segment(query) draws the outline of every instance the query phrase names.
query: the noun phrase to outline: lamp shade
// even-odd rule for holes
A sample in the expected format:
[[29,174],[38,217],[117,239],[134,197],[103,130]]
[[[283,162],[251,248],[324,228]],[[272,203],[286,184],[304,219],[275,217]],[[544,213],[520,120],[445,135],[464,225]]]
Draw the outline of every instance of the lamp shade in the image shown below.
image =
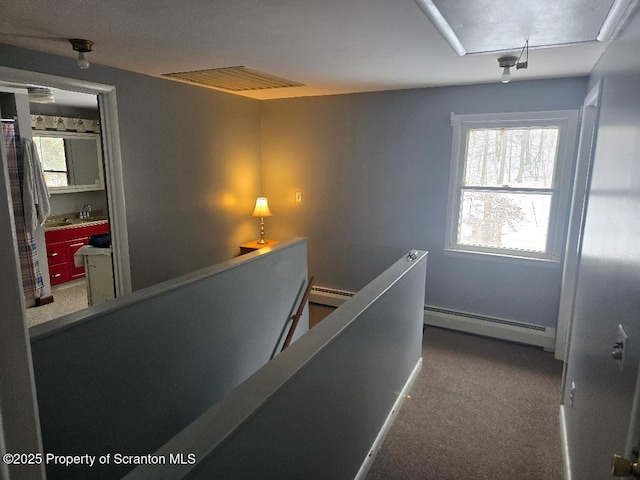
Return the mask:
[[266,197],[258,197],[256,201],[255,208],[252,216],[257,217],[266,217],[273,216],[268,206],[268,201]]

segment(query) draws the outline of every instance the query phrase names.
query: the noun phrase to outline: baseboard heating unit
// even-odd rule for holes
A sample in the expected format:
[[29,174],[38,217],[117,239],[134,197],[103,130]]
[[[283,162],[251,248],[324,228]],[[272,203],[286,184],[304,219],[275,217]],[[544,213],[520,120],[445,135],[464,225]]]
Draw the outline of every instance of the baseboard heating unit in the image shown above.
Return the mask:
[[542,347],[548,351],[553,351],[555,346],[555,328],[548,327],[517,321],[450,310],[429,306],[425,306],[425,324],[457,330],[530,345]]
[[348,300],[350,297],[354,296],[354,292],[318,286],[312,286],[309,298],[310,302],[334,307],[338,307]]
[[[540,347],[547,351],[553,351],[555,346],[555,328],[547,327],[513,320],[458,311],[431,306],[425,306],[424,319],[424,324],[481,335]],[[311,292],[309,302],[337,307],[353,296],[354,292],[318,286],[313,286]]]

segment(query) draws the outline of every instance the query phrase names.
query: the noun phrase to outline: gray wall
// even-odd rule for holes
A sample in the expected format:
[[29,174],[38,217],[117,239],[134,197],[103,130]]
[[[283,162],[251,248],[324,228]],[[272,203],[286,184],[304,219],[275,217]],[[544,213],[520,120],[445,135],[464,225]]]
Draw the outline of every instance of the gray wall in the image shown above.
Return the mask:
[[[429,251],[430,261],[425,298],[429,305],[509,318],[552,327],[556,324],[562,265],[519,265],[490,260],[473,260],[443,255],[445,221],[452,136],[450,112],[462,114],[567,109],[579,109],[586,92],[587,78],[567,79],[414,90],[264,101],[262,105],[262,154],[263,186],[274,216],[266,220],[268,236],[279,239],[301,234],[308,237],[310,274],[316,275],[316,284],[350,290],[360,289],[406,249],[417,248]],[[303,204],[295,204],[295,191],[303,191]]]
[[[632,431],[632,443],[637,442],[640,427],[631,414],[640,356],[640,305],[638,299],[640,288],[640,250],[638,246],[640,231],[640,115],[640,61],[637,51],[640,40],[640,15],[637,10],[620,37],[611,43],[592,74],[591,84],[602,81],[602,95],[591,186],[589,196],[577,287],[575,312],[567,365],[564,405],[573,479],[595,479],[610,478],[609,463],[613,453],[624,454],[628,429]],[[611,356],[618,323],[622,324],[629,335],[624,366],[622,372]],[[570,407],[569,392],[572,381],[576,386],[574,406]]]
[[259,101],[93,64],[87,71],[79,70],[72,58],[53,56],[0,44],[0,65],[107,84],[116,86],[131,267],[132,286],[135,290],[232,257],[238,252],[238,245],[257,237],[256,220],[250,217],[255,199],[260,193],[260,105]]
[[[96,65],[81,72],[71,59],[0,45],[0,57],[3,65],[116,85],[121,139],[133,288],[137,289],[231,257],[237,252],[237,245],[256,237],[257,221],[249,216],[257,194],[267,194],[274,216],[266,220],[267,236],[282,239],[308,235],[310,271],[321,285],[357,291],[405,250],[419,248],[431,251],[431,265],[427,286],[427,304],[554,326],[556,321],[561,269],[557,266],[526,266],[448,257],[442,254],[451,144],[450,112],[471,113],[579,108],[587,86],[584,78],[308,98],[262,102]],[[294,191],[303,191],[303,204],[294,204]]]
[[49,104],[45,104],[30,102],[30,110],[33,115],[39,114],[42,115],[58,116],[88,119],[99,120],[99,112],[95,109],[55,104],[57,103]]
[[[96,65],[84,72],[78,69],[73,58],[59,57],[0,44],[0,65],[116,86],[131,265],[132,286],[135,290],[226,259],[237,253],[237,245],[256,237],[255,219],[250,217],[255,197],[260,194],[260,102]],[[39,437],[37,411],[32,394],[29,348],[25,342],[26,330],[13,242],[2,241],[3,260],[0,277],[4,318],[0,321],[2,364],[12,366],[0,372],[0,391],[8,392],[9,398],[2,398],[0,451],[38,451]],[[2,231],[11,237],[9,215],[0,215]],[[28,474],[21,472],[15,478],[42,478],[38,467]],[[7,197],[0,195],[2,212],[8,211]],[[11,474],[5,466],[0,466],[0,476]]]
[[[141,290],[95,307],[30,328],[32,356],[42,431],[43,452],[54,452],[59,455],[107,454],[144,455],[156,450],[280,352],[294,313],[300,303],[308,278],[305,239],[298,239],[227,261]],[[112,464],[68,467],[50,464],[46,467],[48,480],[121,478],[133,466]],[[308,312],[305,308],[294,336],[295,341],[308,330]]]
[[51,195],[50,200],[51,210],[51,214],[74,213],[80,211],[85,204],[90,204],[92,208],[92,214],[96,210],[102,210],[106,215],[108,211],[107,197],[105,191],[87,191],[89,192],[68,193]]
[[397,401],[401,402],[421,364],[423,314],[427,252],[416,252],[415,260],[408,260],[406,253],[357,294],[312,329],[303,337],[211,408],[155,453],[167,457],[174,452],[192,452],[197,460],[194,465],[141,466],[132,471],[126,480],[189,479],[259,480],[266,479],[351,480],[366,472],[373,444]]

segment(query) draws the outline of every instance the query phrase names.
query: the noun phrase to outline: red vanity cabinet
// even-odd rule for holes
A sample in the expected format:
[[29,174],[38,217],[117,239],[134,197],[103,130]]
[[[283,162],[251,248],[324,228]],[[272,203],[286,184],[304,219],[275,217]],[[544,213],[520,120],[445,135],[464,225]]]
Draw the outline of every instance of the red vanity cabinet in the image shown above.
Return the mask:
[[[46,244],[50,282],[52,286],[62,283],[68,282],[70,278],[67,259],[67,248],[65,242],[61,242],[51,243],[47,240]],[[45,233],[45,239],[46,237],[46,231]]]
[[74,263],[74,254],[81,247],[87,244],[90,236],[97,234],[109,233],[109,225],[108,221],[100,221],[81,224],[50,228],[45,230],[45,239],[49,269],[49,273],[51,286],[58,285],[73,280],[84,277],[84,267],[76,267]]

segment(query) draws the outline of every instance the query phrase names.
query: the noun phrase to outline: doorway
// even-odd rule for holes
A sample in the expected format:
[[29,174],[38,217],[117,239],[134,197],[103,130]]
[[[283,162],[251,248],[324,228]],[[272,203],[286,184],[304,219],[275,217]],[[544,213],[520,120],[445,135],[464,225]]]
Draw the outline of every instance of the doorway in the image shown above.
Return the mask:
[[[101,147],[99,151],[103,165],[99,170],[104,180],[104,188],[87,188],[84,192],[68,190],[64,193],[51,195],[52,212],[75,223],[79,209],[87,209],[92,211],[95,219],[107,219],[113,248],[112,271],[115,296],[120,296],[131,291],[127,235],[124,206],[124,197],[116,108],[115,88],[111,86],[2,67],[0,67],[0,83],[10,89],[26,92],[28,87],[38,86],[54,89],[62,100],[56,106],[32,106],[28,115],[43,118],[86,117],[99,126]],[[39,235],[37,248],[41,262],[41,272],[45,285],[45,298],[53,292],[58,291],[65,302],[44,305],[35,317],[37,323],[75,311],[87,297],[84,278],[80,275],[69,275],[70,282],[50,281],[47,265],[46,246],[43,230]],[[63,136],[64,128],[58,128],[56,134]],[[72,265],[69,269],[77,273],[77,269]],[[32,116],[26,123],[28,129]],[[40,130],[47,130],[41,124]],[[86,131],[85,136],[92,135]]]
[[[0,229],[0,252],[3,262],[0,271],[0,294],[3,306],[2,331],[0,338],[0,364],[12,366],[0,370],[0,400],[4,408],[0,412],[0,420],[4,434],[0,440],[1,452],[42,452],[41,440],[29,341],[29,331],[26,325],[21,276],[18,263],[18,253],[6,165],[3,160],[0,170],[0,223],[6,227]],[[131,287],[122,166],[121,162],[115,88],[111,86],[4,67],[0,67],[0,79],[4,84],[39,85],[97,95],[101,122],[110,224],[114,249],[113,265],[116,295],[120,296],[130,292]],[[13,465],[0,464],[0,477],[18,475]],[[29,478],[45,479],[44,467],[35,467]]]
[[[587,197],[591,178],[592,162],[596,139],[596,128],[598,120],[601,84],[597,83],[590,91],[585,98],[582,109],[582,118],[571,205],[568,232],[564,260],[554,355],[556,359],[564,361],[568,356],[568,349],[571,333],[579,260],[582,246],[582,236],[587,205]],[[566,380],[563,378],[562,388],[564,389]]]

